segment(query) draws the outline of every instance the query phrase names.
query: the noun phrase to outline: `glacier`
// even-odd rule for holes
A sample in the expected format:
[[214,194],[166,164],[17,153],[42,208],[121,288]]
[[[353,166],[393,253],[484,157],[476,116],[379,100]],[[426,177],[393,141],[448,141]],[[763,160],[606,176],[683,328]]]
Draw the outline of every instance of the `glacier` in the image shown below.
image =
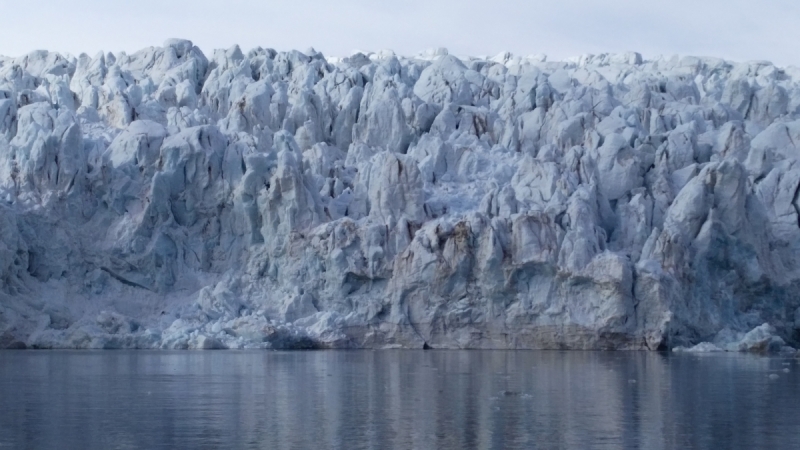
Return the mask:
[[439,48],[409,58],[385,51],[328,59],[316,50],[280,52],[260,47],[245,53],[237,46],[206,55],[189,40],[173,39],[135,53],[61,54],[40,50],[18,58],[0,57],[0,348],[161,348],[165,349],[440,348],[656,350],[793,352],[800,339],[800,69],[758,62],[737,63],[714,58],[676,57],[647,60],[637,53],[586,55],[559,62],[536,56],[457,57]]

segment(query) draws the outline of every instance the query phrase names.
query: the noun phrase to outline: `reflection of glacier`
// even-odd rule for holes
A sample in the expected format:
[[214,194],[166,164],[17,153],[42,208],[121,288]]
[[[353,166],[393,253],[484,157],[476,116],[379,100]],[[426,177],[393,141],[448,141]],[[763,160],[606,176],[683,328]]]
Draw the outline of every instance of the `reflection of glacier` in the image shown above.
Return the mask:
[[502,55],[492,59],[458,59],[441,50],[410,59],[384,53],[326,60],[319,52],[216,51],[210,60],[188,41],[175,40],[136,53],[70,57],[44,52],[0,60],[0,281],[0,346],[213,348],[217,347],[408,346],[507,348],[657,348],[714,340],[734,343],[756,326],[769,322],[765,348],[796,341],[800,322],[800,198],[800,70],[688,57],[645,61],[637,54],[588,56],[562,63]]
[[800,435],[796,432],[799,390],[797,362],[785,367],[783,359],[730,355],[667,355],[653,352],[399,351],[263,352],[26,352],[6,353],[0,360],[0,448],[209,448],[442,449],[541,449],[665,449],[718,447],[727,449],[800,448]]

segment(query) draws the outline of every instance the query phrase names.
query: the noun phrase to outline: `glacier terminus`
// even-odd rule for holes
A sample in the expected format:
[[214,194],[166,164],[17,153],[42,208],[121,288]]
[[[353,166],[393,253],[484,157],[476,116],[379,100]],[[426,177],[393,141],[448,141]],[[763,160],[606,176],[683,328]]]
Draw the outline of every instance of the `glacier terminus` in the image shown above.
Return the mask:
[[0,348],[396,348],[593,349],[792,352],[800,342],[800,69],[761,62],[736,63],[714,58],[681,57],[645,59],[638,53],[587,55],[559,62],[540,56],[455,57],[442,48],[405,58],[388,51],[332,59],[313,50],[281,52],[260,47],[245,53],[238,46],[206,55],[190,41],[174,39],[138,52],[72,56],[40,50],[17,58],[0,57]]

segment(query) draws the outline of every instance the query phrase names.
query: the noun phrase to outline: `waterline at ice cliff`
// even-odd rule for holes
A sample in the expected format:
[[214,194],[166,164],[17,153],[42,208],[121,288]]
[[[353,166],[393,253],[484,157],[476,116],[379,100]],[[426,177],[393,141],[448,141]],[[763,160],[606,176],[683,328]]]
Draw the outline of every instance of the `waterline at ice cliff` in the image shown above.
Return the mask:
[[75,57],[40,51],[16,58],[0,58],[0,347],[75,348],[308,348],[329,347],[655,349],[698,346],[694,350],[792,351],[800,337],[800,69],[692,57],[645,60],[638,54],[588,56],[561,62],[535,57],[456,58],[442,49],[407,58],[388,52],[327,59],[315,51],[217,50],[208,58],[188,40],[174,40],[138,52]]

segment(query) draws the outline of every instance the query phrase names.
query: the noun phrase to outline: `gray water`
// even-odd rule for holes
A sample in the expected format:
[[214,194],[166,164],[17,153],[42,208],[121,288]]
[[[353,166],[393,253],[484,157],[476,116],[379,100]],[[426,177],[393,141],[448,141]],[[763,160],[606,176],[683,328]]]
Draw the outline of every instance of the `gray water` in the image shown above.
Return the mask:
[[725,449],[800,448],[800,365],[797,360],[736,355],[670,355],[647,353],[464,351],[179,352],[86,352],[0,351],[0,448],[87,449],[227,448],[400,449],[541,449],[643,448],[648,449]]

